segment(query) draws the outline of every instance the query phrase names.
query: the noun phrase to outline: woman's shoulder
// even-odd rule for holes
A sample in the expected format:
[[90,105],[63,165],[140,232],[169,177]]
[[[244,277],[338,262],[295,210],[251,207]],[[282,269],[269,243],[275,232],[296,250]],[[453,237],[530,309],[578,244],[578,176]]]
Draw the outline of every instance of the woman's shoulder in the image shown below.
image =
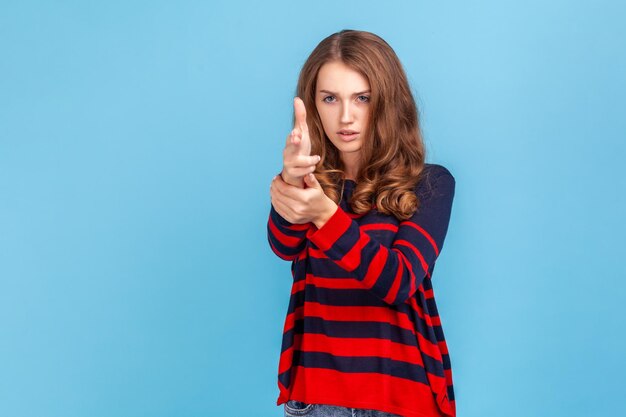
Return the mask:
[[454,177],[447,167],[440,164],[430,163],[424,163],[424,172],[426,176],[432,179],[437,180],[441,175],[446,175],[454,179]]
[[426,197],[434,188],[435,184],[442,180],[446,180],[442,184],[449,184],[453,187],[455,183],[455,178],[448,168],[440,164],[430,163],[425,163],[424,168],[417,183],[415,192],[419,196]]
[[425,163],[423,171],[420,175],[420,179],[418,182],[418,187],[421,185],[432,185],[437,182],[440,178],[445,176],[449,182],[455,182],[455,178],[448,168],[440,164],[430,163]]

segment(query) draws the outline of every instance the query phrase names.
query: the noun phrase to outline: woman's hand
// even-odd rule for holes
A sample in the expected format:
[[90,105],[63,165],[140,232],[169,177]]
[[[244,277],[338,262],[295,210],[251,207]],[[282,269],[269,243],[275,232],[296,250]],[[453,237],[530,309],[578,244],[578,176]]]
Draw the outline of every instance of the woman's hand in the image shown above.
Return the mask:
[[322,227],[330,217],[334,214],[338,207],[336,203],[325,194],[321,186],[313,174],[307,174],[304,178],[304,182],[308,188],[301,188],[293,186],[283,181],[279,175],[273,178],[270,188],[271,202],[277,212],[285,219],[291,223],[296,224],[304,224],[312,221],[318,228]]
[[288,136],[286,144],[283,153],[283,168],[281,174],[282,179],[289,184],[302,188],[304,187],[304,176],[315,171],[316,165],[321,159],[318,155],[310,156],[311,145],[307,122],[306,121],[306,110],[303,102],[298,96],[294,100],[295,125],[293,129]]

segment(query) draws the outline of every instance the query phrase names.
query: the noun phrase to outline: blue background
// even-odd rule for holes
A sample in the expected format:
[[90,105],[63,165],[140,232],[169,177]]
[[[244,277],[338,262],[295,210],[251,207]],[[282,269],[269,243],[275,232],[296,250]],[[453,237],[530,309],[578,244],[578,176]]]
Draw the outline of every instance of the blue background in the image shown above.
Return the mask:
[[389,42],[405,65],[419,108],[430,162],[445,165],[457,179],[456,196],[446,242],[433,281],[451,356],[458,417],[626,415],[623,393],[626,351],[624,238],[626,205],[623,163],[626,153],[626,7],[620,1],[400,1],[388,3],[362,1],[320,1],[301,6],[291,2],[68,2],[2,1],[0,11],[0,416],[279,416],[277,374],[281,337],[290,289],[289,264],[272,254],[266,239],[270,179],[282,168],[282,149],[290,126],[297,75],[304,60],[322,38],[344,28],[372,31]]

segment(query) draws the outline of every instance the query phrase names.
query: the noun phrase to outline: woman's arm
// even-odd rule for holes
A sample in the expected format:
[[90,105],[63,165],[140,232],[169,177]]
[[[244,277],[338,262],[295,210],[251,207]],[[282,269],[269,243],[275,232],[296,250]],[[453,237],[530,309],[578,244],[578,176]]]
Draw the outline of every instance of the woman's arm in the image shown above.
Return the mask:
[[271,203],[270,208],[270,212],[267,224],[267,231],[268,241],[273,252],[282,259],[287,260],[293,260],[297,258],[306,246],[306,234],[310,227],[312,227],[312,223],[296,224],[290,222],[281,216]]
[[[319,155],[310,156],[311,145],[306,118],[306,109],[304,103],[299,97],[294,97],[294,111],[295,119],[294,128],[287,139],[283,155],[283,170],[278,175],[285,182],[298,188],[304,188],[304,176],[314,171],[317,163],[322,159]],[[306,246],[306,233],[311,226],[310,222],[302,224],[295,224],[291,223],[279,214],[272,203],[267,225],[268,240],[274,253],[284,260],[295,260]]]
[[455,188],[455,178],[446,170],[434,180],[432,193],[420,199],[420,208],[411,218],[400,223],[390,249],[360,229],[359,224],[355,221],[339,206],[334,213],[320,228],[312,225],[305,236],[332,260],[347,271],[353,272],[361,283],[386,303],[399,305],[405,302],[414,294],[441,252],[448,227]]

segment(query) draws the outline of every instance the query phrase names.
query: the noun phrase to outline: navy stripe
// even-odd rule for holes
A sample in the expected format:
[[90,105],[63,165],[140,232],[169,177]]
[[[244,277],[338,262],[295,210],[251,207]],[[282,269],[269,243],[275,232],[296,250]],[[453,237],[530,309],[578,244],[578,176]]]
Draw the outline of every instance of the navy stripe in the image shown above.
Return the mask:
[[[395,272],[400,266],[399,258],[394,256],[387,256],[382,272],[380,273],[371,289],[374,293],[378,295],[381,299],[385,297],[394,283],[396,273]],[[403,270],[400,279],[406,283],[405,276],[407,276],[409,272],[408,268],[402,265]],[[397,294],[401,295],[403,291],[400,289]],[[380,250],[376,250],[377,254]]]
[[[412,331],[387,323],[366,321],[362,322],[324,320],[318,317],[306,317],[306,319],[295,320],[294,328],[286,332],[283,340],[282,353],[293,345],[293,339],[295,334],[301,334],[305,333],[314,334],[322,334],[330,337],[345,338],[375,338],[387,340],[413,347],[419,347],[416,338]],[[442,364],[439,361],[423,352],[420,352],[425,366],[428,371],[433,374],[442,377],[444,376]]]
[[378,298],[366,289],[352,289],[328,288],[316,287],[312,284],[308,284],[305,291],[307,294],[306,301],[315,302],[326,305],[335,306],[360,306],[383,307],[388,305]]
[[303,250],[306,245],[307,240],[305,239],[296,247],[287,246],[282,243],[271,233],[269,223],[267,227],[268,235],[267,233],[268,241],[282,254],[288,256],[292,256],[296,255]]
[[[439,316],[439,313],[437,308],[436,303],[433,297],[426,299],[425,297],[422,305],[425,305],[427,310],[428,311],[430,316]],[[425,280],[428,281],[430,280]]]
[[289,388],[290,384],[291,386],[291,380],[290,382],[291,376],[291,368],[284,371],[285,372],[279,374],[278,377],[279,381],[286,387]]
[[293,328],[283,333],[281,348],[281,353],[283,353],[288,349],[293,346],[294,334],[294,330]]
[[306,262],[301,260],[295,259],[292,263],[291,267],[292,275],[294,279],[294,282],[306,279]]
[[[273,221],[278,228],[283,231],[284,231],[288,230],[293,232],[293,230],[288,229],[288,227],[294,225],[288,221],[281,216],[275,209],[273,205],[270,202],[270,216]],[[301,231],[296,231],[299,233],[304,233]]]
[[287,315],[292,314],[297,308],[301,307],[304,303],[305,291],[297,291],[297,292],[291,295],[287,311]]
[[[351,248],[355,246],[359,240],[360,236],[358,225],[353,222],[345,232],[335,241],[333,245],[329,250],[325,252],[328,258],[338,260],[342,258],[346,250]],[[365,265],[359,265],[359,267],[363,267]],[[312,242],[313,246],[315,244]]]
[[347,373],[361,373],[366,372],[384,374],[406,379],[428,385],[428,380],[425,369],[419,365],[387,358],[375,357],[348,357],[336,356],[323,352],[309,352],[296,350],[293,357],[294,365],[298,365],[311,368],[322,368],[335,370]]
[[436,326],[432,326],[433,329],[436,337],[437,342],[441,342],[445,341],[444,333],[443,332],[442,326],[438,325]]
[[439,339],[438,338],[438,332],[441,332],[441,326],[433,325],[434,326],[429,326],[424,319],[420,318],[417,314],[417,312],[411,312],[409,316],[412,317],[412,320],[415,326],[416,331],[432,344],[437,344]]
[[316,287],[311,284],[307,284],[305,289],[292,294],[289,306],[288,313],[292,313],[297,308],[302,306],[305,300],[309,302],[315,302],[326,305],[333,306],[357,306],[380,307],[389,306],[366,289],[351,289],[329,288]]
[[308,264],[308,270],[315,271],[315,277],[332,278],[352,278],[356,279],[356,274],[353,272],[347,271],[342,268],[333,260],[328,258],[323,258],[309,257],[305,260]]
[[307,333],[322,334],[330,337],[343,338],[375,338],[388,340],[410,346],[417,347],[417,341],[413,332],[409,330],[384,322],[366,321],[361,322],[325,320],[319,317],[306,317],[306,320],[297,320],[295,326],[296,332],[300,332],[300,329]]
[[[440,325],[428,326],[425,320],[419,317],[416,311],[410,306],[406,304],[395,306],[391,306],[387,304],[374,295],[368,290],[323,288],[315,286],[311,284],[307,284],[305,290],[298,291],[291,296],[287,314],[291,314],[299,307],[303,306],[305,300],[331,306],[365,306],[394,308],[400,313],[404,313],[409,320],[413,323],[413,328],[418,332],[427,340],[435,344],[443,339],[443,332]],[[348,323],[356,323],[351,321]]]
[[442,352],[442,356],[443,368],[446,370],[451,369],[451,365],[450,358],[449,354],[443,353]]
[[[324,271],[323,275],[317,272],[315,276],[319,278],[326,278],[357,279],[355,275],[344,270],[333,261],[329,259],[309,258],[297,261],[297,273],[295,274],[296,280],[305,279],[306,271],[311,269]],[[434,297],[426,298],[419,290],[413,296],[418,298],[418,304],[422,306],[431,317],[439,315]],[[375,300],[381,297],[369,297],[372,299],[371,304],[366,305],[378,306],[382,305],[400,309],[408,307],[405,305],[389,305],[383,301],[382,303]],[[432,290],[432,284],[430,279],[423,279],[423,287],[424,291]],[[375,287],[379,288],[378,293],[382,291],[381,285],[376,282]],[[362,291],[358,289],[349,289],[349,291]],[[372,292],[368,289],[363,289],[368,292]],[[317,288],[313,287],[314,292]]]
[[448,399],[451,401],[455,401],[454,391],[453,389],[453,385],[447,385],[447,389]]

